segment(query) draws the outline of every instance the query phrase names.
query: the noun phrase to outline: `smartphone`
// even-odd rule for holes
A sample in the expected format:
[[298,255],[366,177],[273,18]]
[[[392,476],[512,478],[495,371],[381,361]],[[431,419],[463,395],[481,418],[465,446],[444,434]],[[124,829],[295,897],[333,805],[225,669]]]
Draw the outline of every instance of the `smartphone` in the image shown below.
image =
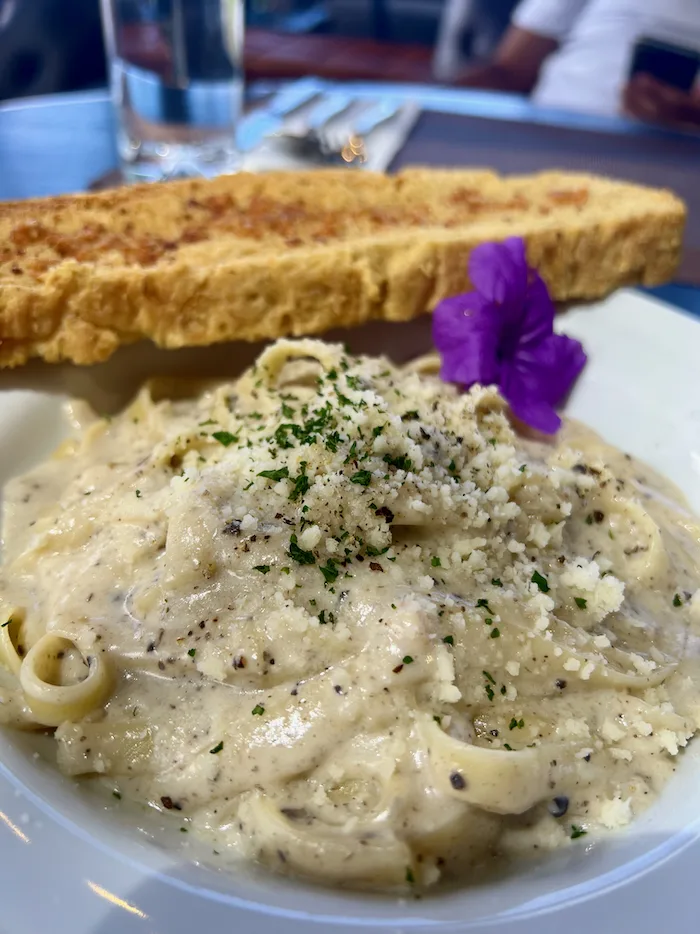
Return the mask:
[[635,44],[629,76],[646,73],[663,82],[684,91],[690,91],[693,86],[700,68],[700,53],[695,50],[652,38],[642,37]]

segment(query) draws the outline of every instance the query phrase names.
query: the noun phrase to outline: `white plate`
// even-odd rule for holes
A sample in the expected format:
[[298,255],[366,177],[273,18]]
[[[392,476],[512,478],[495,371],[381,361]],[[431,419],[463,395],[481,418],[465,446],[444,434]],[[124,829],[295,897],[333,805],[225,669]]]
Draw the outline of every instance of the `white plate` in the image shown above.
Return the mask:
[[[651,934],[667,928],[689,932],[696,911],[700,853],[700,742],[693,743],[660,801],[626,831],[563,852],[508,879],[455,894],[411,900],[330,892],[251,869],[228,875],[196,864],[197,843],[173,839],[155,827],[138,825],[120,803],[105,803],[56,774],[48,758],[25,738],[5,732],[0,737],[0,929],[1,934],[37,934],[42,931],[90,934],[237,932],[244,934],[299,934],[311,931],[503,931],[509,934],[609,931],[614,916],[637,934]],[[700,325],[687,316],[633,292],[620,292],[604,303],[567,312],[559,320],[561,329],[583,341],[591,359],[569,403],[568,412],[597,428],[608,440],[653,464],[678,484],[700,514]],[[122,405],[144,376],[163,372],[233,375],[257,350],[233,346],[163,353],[144,347],[127,348],[105,365],[87,370],[35,366],[0,376],[1,481],[48,454],[61,437],[60,402],[67,395],[85,395],[102,411]],[[428,321],[405,325],[375,325],[347,335],[354,349],[382,351],[404,359],[426,348],[429,340]]]

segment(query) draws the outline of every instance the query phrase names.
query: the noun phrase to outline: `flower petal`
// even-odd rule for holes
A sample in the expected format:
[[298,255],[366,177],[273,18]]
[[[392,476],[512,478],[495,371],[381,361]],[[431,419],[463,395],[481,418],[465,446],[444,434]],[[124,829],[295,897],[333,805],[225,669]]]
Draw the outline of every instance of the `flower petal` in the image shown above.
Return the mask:
[[566,336],[553,334],[538,344],[519,348],[514,358],[502,364],[501,371],[500,388],[515,414],[534,428],[547,433],[552,433],[558,429],[560,421],[552,407],[564,399],[583,368],[587,358],[580,343]]
[[468,387],[475,383],[489,384],[498,382],[499,370],[497,351],[501,335],[501,311],[477,293],[468,293],[462,296],[446,299],[437,306],[433,314],[432,332],[435,345],[442,357],[441,379]]
[[513,401],[506,395],[507,400],[514,415],[523,422],[540,432],[550,435],[555,434],[561,426],[561,420],[551,405],[541,399],[524,395],[519,395]]
[[543,348],[544,352],[552,355],[552,363],[548,370],[547,376],[548,386],[548,400],[555,405],[563,401],[570,391],[587,362],[587,356],[580,342],[565,335],[554,334],[545,343]]
[[474,286],[485,298],[496,304],[519,308],[524,302],[528,280],[528,271],[524,240],[514,237],[499,243],[492,242],[479,245],[472,250],[468,265],[469,276]]
[[510,238],[502,242],[482,244],[473,250],[469,262],[469,274],[477,291],[443,301],[434,312],[433,333],[435,343],[442,356],[441,378],[469,387],[476,382],[484,384],[497,383],[516,416],[542,432],[554,433],[561,423],[553,408],[566,396],[586,362],[586,356],[579,342],[553,333],[555,308],[543,279],[527,265],[525,242],[520,238]]
[[545,282],[537,272],[531,271],[524,304],[524,312],[521,322],[519,340],[520,346],[527,346],[542,341],[553,333],[553,324],[555,313],[555,307],[550,296]]

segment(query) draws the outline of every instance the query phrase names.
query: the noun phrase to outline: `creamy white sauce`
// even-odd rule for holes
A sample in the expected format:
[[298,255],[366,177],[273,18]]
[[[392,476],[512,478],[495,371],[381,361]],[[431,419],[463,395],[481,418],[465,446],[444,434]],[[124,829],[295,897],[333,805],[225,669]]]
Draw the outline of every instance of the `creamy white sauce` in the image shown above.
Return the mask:
[[483,388],[462,395],[436,378],[429,360],[402,370],[382,359],[346,357],[341,348],[311,340],[275,344],[241,380],[181,401],[154,401],[147,389],[122,416],[89,423],[48,462],[10,483],[6,491],[0,597],[5,625],[0,634],[0,720],[19,727],[55,726],[59,766],[70,775],[98,775],[120,796],[152,804],[227,852],[330,882],[387,888],[433,884],[439,877],[468,879],[477,867],[519,854],[568,845],[583,833],[624,824],[650,802],[674,770],[679,753],[700,725],[698,651],[700,530],[676,491],[647,468],[612,449],[583,427],[568,423],[554,445],[515,436],[497,393]]

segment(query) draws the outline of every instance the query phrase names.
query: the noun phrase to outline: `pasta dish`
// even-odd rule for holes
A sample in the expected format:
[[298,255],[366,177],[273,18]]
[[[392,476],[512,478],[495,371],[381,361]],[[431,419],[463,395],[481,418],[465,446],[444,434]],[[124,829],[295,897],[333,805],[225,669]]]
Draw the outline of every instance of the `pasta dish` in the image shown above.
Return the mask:
[[432,356],[400,368],[383,358],[351,357],[339,346],[303,339],[275,343],[239,380],[179,397],[164,396],[153,383],[115,419],[82,414],[80,427],[50,460],[7,485],[4,509],[4,562],[0,572],[0,722],[16,728],[53,730],[61,771],[102,781],[108,793],[156,807],[221,851],[326,882],[390,889],[461,878],[484,862],[574,845],[580,836],[625,824],[654,798],[676,767],[680,751],[700,726],[700,671],[698,667],[700,528],[670,485],[581,426],[568,422],[553,444],[515,434],[497,391],[478,385],[465,394],[439,380]]

